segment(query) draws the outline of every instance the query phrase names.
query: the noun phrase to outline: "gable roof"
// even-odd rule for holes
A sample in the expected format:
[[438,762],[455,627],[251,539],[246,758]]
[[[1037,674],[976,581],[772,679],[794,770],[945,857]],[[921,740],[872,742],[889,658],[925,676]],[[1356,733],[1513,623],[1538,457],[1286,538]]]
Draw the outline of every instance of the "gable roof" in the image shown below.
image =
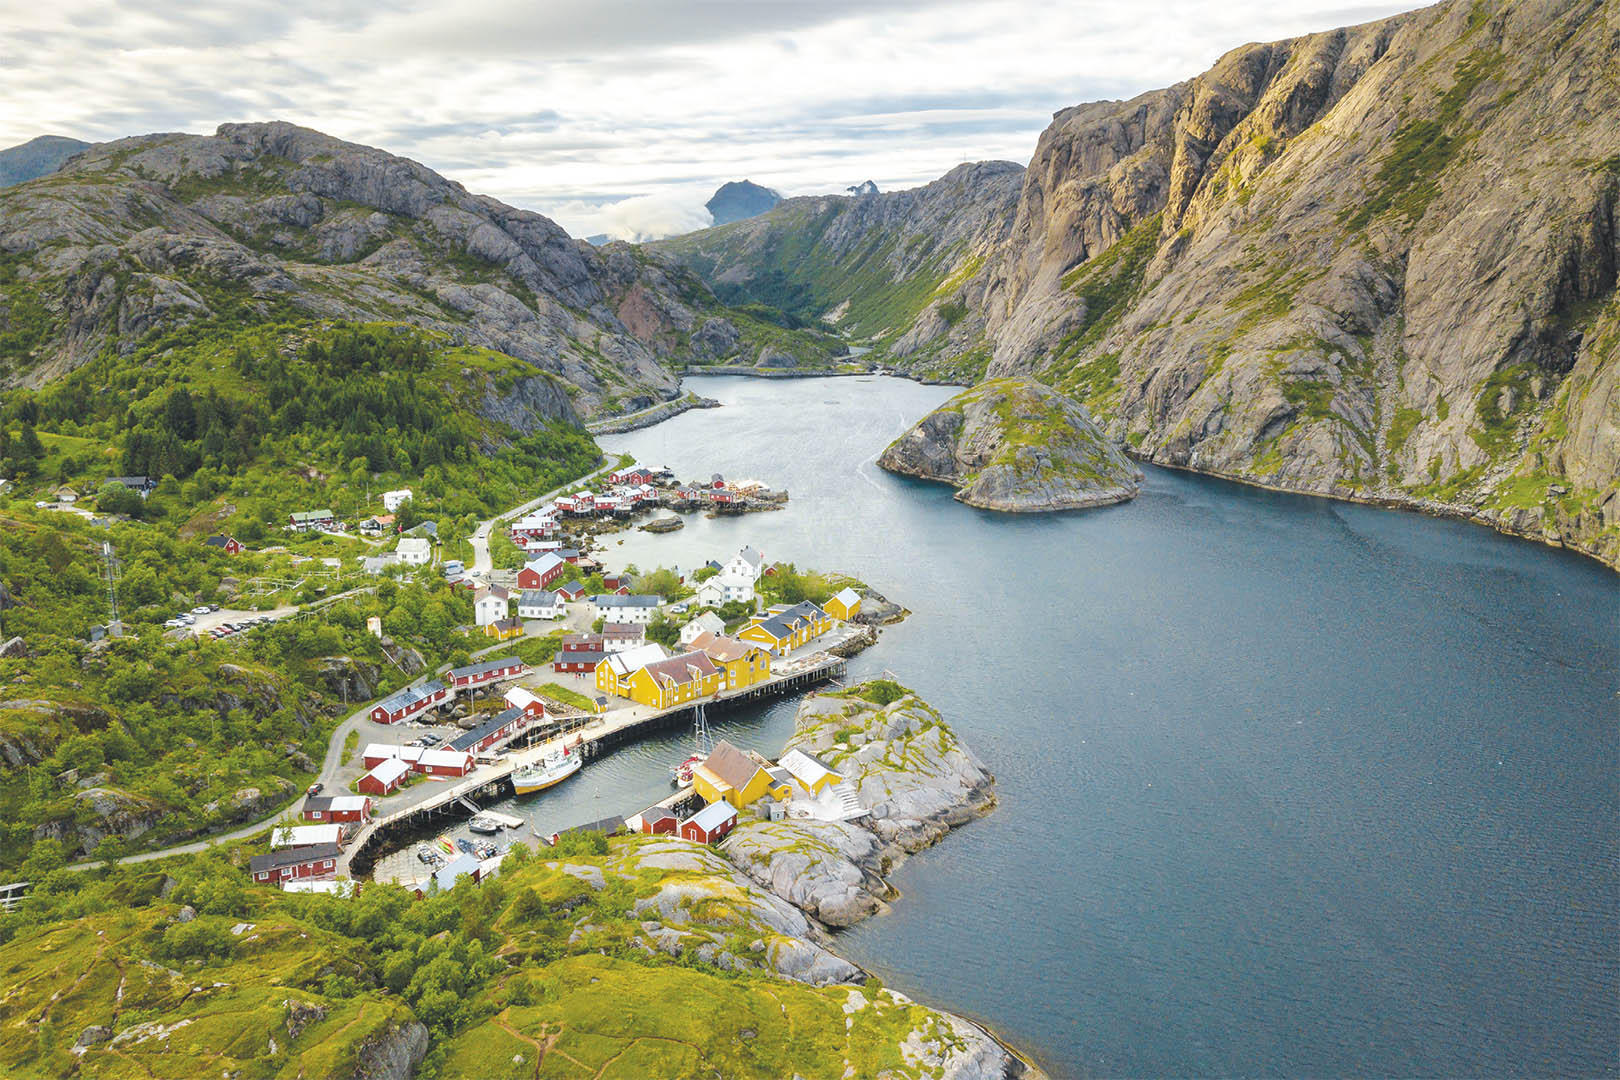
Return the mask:
[[835,595],[834,599],[836,599],[846,607],[850,607],[857,603],[861,600],[861,596],[851,587],[846,586]]
[[603,638],[628,636],[639,638],[645,638],[645,629],[641,624],[604,622],[602,632]]
[[555,607],[561,602],[559,593],[549,590],[523,590],[520,594],[518,603],[520,607]]
[[621,679],[641,668],[664,659],[667,655],[662,646],[655,643],[650,643],[607,655],[606,659],[614,673]]
[[793,631],[792,623],[783,615],[777,615],[756,623],[746,629],[760,628],[764,630],[777,640],[787,640],[791,638]]
[[738,811],[724,798],[705,807],[681,824],[692,824],[706,832],[711,832],[737,817]]
[[517,656],[509,656],[490,660],[450,670],[449,675],[454,678],[470,677],[505,668],[520,666],[522,662]]
[[460,877],[471,876],[478,870],[480,861],[476,856],[463,853],[435,872],[425,881],[418,883],[418,887],[425,890],[429,881],[436,882],[441,890],[446,891],[453,888]]
[[593,605],[600,608],[636,608],[657,607],[663,602],[661,597],[654,595],[636,595],[601,594],[592,596],[590,600]]
[[716,660],[729,661],[742,659],[752,652],[763,652],[757,644],[743,641],[711,632],[706,631],[697,635],[690,643],[693,648]]
[[250,872],[255,873],[284,868],[295,865],[334,858],[341,853],[341,849],[337,843],[323,843],[308,847],[280,849],[269,853],[253,856],[250,860]]
[[436,679],[417,687],[407,687],[380,701],[376,707],[381,707],[390,713],[411,705],[422,699],[431,697],[444,689],[444,685]]
[[658,682],[688,683],[719,672],[708,655],[699,651],[692,651],[644,665],[645,670]]
[[291,826],[282,826],[272,830],[271,845],[272,849],[307,846],[340,842],[343,826],[337,823]]
[[304,805],[305,810],[319,810],[325,812],[335,811],[339,812],[361,810],[371,801],[366,796],[317,796],[306,798]]
[[526,562],[523,569],[534,571],[542,576],[554,569],[564,564],[564,560],[560,558],[553,552],[544,552],[539,556]]
[[834,778],[835,782],[842,779],[842,775],[821,759],[800,749],[792,749],[781,756],[778,764],[795,778],[808,786],[812,786],[828,776]]
[[650,825],[662,820],[673,819],[677,817],[667,806],[655,805],[640,812],[643,822]]
[[385,785],[391,784],[411,772],[411,763],[402,757],[391,757],[385,759],[367,773]]
[[742,791],[761,768],[758,763],[726,740],[721,740],[699,767],[706,769],[735,790]]
[[478,725],[456,737],[447,744],[447,748],[452,751],[468,751],[478,742],[518,720],[522,714],[522,708],[510,707],[491,716]]
[[756,549],[750,546],[746,546],[738,551],[738,557],[750,566],[757,568],[763,563],[764,558],[763,554]]

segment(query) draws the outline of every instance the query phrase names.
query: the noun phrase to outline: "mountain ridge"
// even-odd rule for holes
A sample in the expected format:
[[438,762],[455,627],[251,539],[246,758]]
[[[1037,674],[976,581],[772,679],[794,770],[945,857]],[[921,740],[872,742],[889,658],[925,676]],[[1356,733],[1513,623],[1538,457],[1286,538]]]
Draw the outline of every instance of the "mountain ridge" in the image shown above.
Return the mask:
[[[1620,67],[1620,8],[1594,0],[1450,1],[1374,22],[1230,50],[1205,74],[1129,99],[1060,109],[1038,141],[1012,211],[973,192],[955,211],[983,217],[991,242],[949,279],[898,275],[889,288],[927,290],[915,312],[883,330],[882,354],[911,374],[965,381],[1030,374],[1081,398],[1103,429],[1142,459],[1275,488],[1457,515],[1620,563],[1620,301],[1616,297],[1616,204],[1620,186],[1620,89],[1601,73]],[[836,310],[847,269],[818,238],[798,258],[799,276],[760,254],[791,246],[796,222],[780,207],[752,222],[748,238],[709,229],[665,247],[719,287],[782,268],[773,292]],[[905,222],[868,236],[873,247],[905,238]]]

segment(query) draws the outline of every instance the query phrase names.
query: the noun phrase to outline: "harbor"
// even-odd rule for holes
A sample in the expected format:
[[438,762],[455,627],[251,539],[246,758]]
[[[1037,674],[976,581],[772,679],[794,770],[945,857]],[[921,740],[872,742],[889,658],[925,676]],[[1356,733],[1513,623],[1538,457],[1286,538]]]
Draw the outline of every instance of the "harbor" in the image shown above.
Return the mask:
[[[362,823],[338,858],[337,877],[363,877],[372,873],[381,857],[488,811],[487,807],[516,796],[512,775],[564,749],[587,764],[651,735],[692,729],[699,706],[713,714],[803,692],[846,677],[848,660],[832,653],[849,634],[838,634],[815,653],[786,660],[770,678],[733,691],[723,691],[701,701],[657,709],[640,706],[618,709],[596,717],[577,716],[561,722],[539,726],[514,741],[524,744],[482,763],[467,777],[444,785],[425,798]],[[640,806],[612,807],[620,814],[635,812]],[[520,837],[532,843],[535,837],[525,834]]]

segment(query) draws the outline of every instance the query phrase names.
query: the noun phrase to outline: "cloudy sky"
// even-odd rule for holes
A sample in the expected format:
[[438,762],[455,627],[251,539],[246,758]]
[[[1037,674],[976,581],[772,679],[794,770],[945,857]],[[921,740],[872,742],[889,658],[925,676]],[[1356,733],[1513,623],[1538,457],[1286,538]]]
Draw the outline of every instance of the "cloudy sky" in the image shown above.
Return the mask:
[[1417,5],[1326,0],[1115,0],[1108,2],[901,0],[642,0],[483,0],[453,4],[420,0],[291,0],[197,3],[174,0],[0,0],[0,147],[49,132],[97,141],[153,131],[211,132],[220,122],[283,119],[415,158],[479,191],[546,213],[577,235],[679,232],[709,223],[701,204],[721,181],[747,177],[788,194],[827,193],[870,178],[885,190],[925,183],[965,159],[1026,160],[1053,111],[1081,101],[1129,96],[1195,75],[1231,47],[1378,18]]

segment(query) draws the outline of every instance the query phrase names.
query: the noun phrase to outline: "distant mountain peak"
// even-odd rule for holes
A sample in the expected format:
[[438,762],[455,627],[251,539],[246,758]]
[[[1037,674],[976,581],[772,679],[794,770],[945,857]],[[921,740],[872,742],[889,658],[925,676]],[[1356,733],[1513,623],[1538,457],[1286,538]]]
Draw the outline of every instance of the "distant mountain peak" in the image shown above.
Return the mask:
[[715,225],[721,225],[764,214],[783,200],[779,192],[745,180],[724,183],[705,204],[713,219]]
[[0,188],[22,183],[54,172],[69,158],[93,145],[80,140],[57,135],[41,135],[24,143],[0,150]]
[[851,186],[845,189],[850,194],[856,196],[876,195],[880,193],[879,189],[875,182],[870,179],[860,184]]

